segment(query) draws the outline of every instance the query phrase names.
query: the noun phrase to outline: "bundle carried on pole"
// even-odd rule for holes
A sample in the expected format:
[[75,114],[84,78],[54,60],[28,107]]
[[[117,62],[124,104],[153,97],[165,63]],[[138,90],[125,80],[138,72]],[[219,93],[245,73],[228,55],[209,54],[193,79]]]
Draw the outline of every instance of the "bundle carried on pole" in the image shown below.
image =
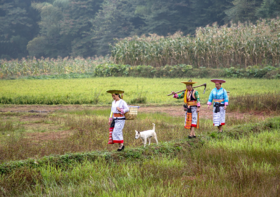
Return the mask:
[[[196,88],[204,86],[205,87],[203,93],[204,95],[206,90],[207,85],[205,82],[204,84],[197,86],[196,86],[192,88]],[[186,89],[182,90],[174,93],[180,93],[186,91]],[[166,96],[170,96],[174,94],[171,94],[173,93],[169,94]]]

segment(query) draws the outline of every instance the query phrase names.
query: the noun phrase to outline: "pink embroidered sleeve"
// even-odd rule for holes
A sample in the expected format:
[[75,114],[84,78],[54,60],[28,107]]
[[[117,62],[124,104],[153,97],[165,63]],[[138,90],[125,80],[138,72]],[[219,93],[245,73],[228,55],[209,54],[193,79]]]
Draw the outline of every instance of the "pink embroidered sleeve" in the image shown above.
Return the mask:
[[173,98],[178,98],[178,94],[175,93],[173,96]]
[[211,105],[213,103],[211,102],[207,102],[207,105]]
[[228,102],[225,102],[225,105],[228,105]]
[[200,102],[198,102],[197,105],[197,107],[200,107]]

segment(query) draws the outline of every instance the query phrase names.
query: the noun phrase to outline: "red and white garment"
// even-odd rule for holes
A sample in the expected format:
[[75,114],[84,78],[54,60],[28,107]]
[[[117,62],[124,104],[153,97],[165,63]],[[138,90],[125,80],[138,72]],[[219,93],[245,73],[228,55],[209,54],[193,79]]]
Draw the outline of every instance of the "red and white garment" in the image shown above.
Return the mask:
[[225,119],[226,109],[225,111],[224,106],[220,106],[219,108],[219,112],[215,113],[215,108],[213,108],[213,126],[216,126],[225,125]]
[[[123,135],[122,131],[124,127],[125,123],[125,117],[114,117],[114,114],[120,114],[125,115],[123,114],[129,111],[129,109],[127,103],[123,100],[121,99],[117,101],[113,100],[112,105],[110,117],[111,122],[112,121],[114,121],[114,127],[111,127],[110,129],[109,140],[108,144],[121,143],[123,143]],[[120,108],[121,110],[122,111],[118,111],[117,108]]]

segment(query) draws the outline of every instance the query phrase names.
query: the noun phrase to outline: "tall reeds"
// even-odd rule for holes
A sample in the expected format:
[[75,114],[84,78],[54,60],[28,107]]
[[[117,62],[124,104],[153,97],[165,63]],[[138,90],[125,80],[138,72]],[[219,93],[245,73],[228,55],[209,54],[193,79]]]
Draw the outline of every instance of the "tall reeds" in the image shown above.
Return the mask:
[[190,35],[184,36],[182,32],[178,32],[173,35],[165,37],[154,34],[147,36],[144,35],[140,37],[136,36],[122,39],[112,47],[112,56],[116,64],[117,63],[135,65],[148,65],[159,66],[183,64],[189,64],[195,67],[206,67],[210,68],[229,67],[239,64],[245,67],[249,65],[260,65],[264,64],[279,65],[280,57],[280,19],[260,20],[255,24],[249,23],[251,22],[226,25],[220,27],[216,24],[209,26],[197,28],[194,38]]

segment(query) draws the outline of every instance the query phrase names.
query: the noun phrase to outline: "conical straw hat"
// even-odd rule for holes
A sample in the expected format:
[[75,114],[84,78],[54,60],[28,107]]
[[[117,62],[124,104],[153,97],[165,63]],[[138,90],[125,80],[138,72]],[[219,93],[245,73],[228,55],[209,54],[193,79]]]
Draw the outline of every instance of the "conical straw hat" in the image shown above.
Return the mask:
[[188,82],[180,82],[185,84],[188,85],[192,85],[196,83],[197,82],[192,82],[191,78]]
[[123,94],[125,92],[122,90],[108,90],[107,93],[116,94]]

